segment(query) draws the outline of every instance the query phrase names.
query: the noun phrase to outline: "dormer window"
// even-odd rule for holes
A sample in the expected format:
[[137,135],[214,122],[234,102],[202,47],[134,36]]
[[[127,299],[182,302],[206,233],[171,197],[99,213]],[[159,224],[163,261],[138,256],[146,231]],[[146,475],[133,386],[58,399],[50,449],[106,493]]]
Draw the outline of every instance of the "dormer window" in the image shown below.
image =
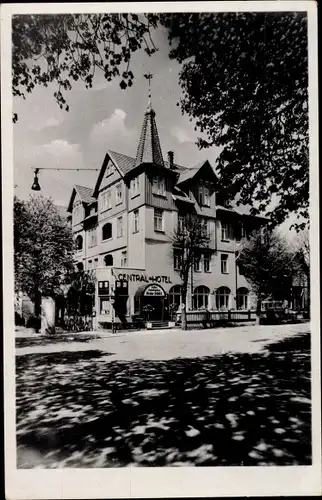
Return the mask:
[[200,205],[210,207],[210,192],[208,187],[204,186],[199,186],[198,191],[198,201]]
[[153,194],[161,196],[165,196],[166,192],[165,185],[165,180],[164,178],[159,176],[155,176],[153,179],[153,183],[152,190]]

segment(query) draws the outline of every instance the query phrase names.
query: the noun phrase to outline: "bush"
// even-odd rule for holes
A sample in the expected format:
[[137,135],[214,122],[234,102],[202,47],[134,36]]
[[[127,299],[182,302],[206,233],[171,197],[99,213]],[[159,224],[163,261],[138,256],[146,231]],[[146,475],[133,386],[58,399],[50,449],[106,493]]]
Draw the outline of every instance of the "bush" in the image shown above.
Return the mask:
[[26,327],[28,328],[39,329],[40,331],[41,325],[41,318],[39,317],[34,316],[36,315],[30,315],[27,321]]

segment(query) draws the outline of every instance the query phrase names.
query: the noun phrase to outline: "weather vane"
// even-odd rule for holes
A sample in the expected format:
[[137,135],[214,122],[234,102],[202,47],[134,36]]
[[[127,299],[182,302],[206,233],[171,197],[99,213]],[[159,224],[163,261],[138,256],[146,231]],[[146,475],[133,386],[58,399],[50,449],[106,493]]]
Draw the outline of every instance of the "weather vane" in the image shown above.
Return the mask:
[[151,102],[151,79],[152,79],[154,75],[150,72],[146,74],[144,74],[144,77],[148,80],[149,84],[149,102]]

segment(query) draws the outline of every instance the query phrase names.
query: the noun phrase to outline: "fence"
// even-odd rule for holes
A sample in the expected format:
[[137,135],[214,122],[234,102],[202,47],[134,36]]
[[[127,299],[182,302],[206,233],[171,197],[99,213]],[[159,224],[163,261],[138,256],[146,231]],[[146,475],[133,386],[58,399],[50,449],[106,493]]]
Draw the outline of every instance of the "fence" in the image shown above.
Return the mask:
[[[187,311],[186,315],[187,317],[187,324],[201,324],[205,327],[220,323],[228,323],[249,322],[256,321],[256,311],[240,311],[238,310],[234,311],[230,310],[228,311]],[[177,314],[177,321],[181,321],[181,314]]]

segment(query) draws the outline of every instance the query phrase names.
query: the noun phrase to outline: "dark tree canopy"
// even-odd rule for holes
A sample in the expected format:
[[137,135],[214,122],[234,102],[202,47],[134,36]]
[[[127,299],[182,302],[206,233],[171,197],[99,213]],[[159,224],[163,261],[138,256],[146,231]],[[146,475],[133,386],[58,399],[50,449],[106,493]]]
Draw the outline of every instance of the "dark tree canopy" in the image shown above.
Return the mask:
[[248,239],[242,240],[241,247],[237,257],[237,262],[240,270],[252,287],[258,298],[258,310],[260,310],[261,299],[270,296],[274,297],[277,295],[286,297],[289,292],[294,268],[294,257],[285,238],[284,238],[275,231],[258,230],[252,233]]
[[308,218],[309,194],[308,119],[308,76],[307,21],[306,13],[297,12],[261,13],[248,13],[167,14],[162,16],[162,23],[169,29],[169,39],[173,44],[170,57],[184,64],[179,77],[183,92],[180,109],[196,121],[196,128],[205,136],[198,141],[200,149],[214,145],[223,148],[217,164],[222,188],[231,199],[240,194],[241,203],[257,204],[254,214],[266,210],[274,194],[278,202],[270,216],[276,224],[283,222],[289,213],[295,213],[300,217]]
[[71,229],[67,221],[62,218],[51,200],[40,196],[30,198],[27,202],[14,198],[14,213],[15,287],[16,291],[23,291],[33,300],[37,301],[40,295],[53,295],[60,290],[60,286],[65,283],[66,276],[73,270],[73,241]]
[[[58,85],[54,96],[60,107],[69,110],[64,91],[72,89],[72,83],[79,80],[83,81],[87,88],[91,88],[96,70],[102,71],[108,82],[118,77],[122,90],[132,85],[134,76],[130,68],[131,54],[142,47],[150,55],[156,51],[151,35],[151,29],[156,26],[157,16],[152,14],[140,15],[123,13],[118,14],[17,15],[13,17],[12,26],[12,83],[13,95],[25,98],[25,92],[30,93],[38,85],[48,86],[52,81]],[[16,114],[13,121],[17,120]]]

